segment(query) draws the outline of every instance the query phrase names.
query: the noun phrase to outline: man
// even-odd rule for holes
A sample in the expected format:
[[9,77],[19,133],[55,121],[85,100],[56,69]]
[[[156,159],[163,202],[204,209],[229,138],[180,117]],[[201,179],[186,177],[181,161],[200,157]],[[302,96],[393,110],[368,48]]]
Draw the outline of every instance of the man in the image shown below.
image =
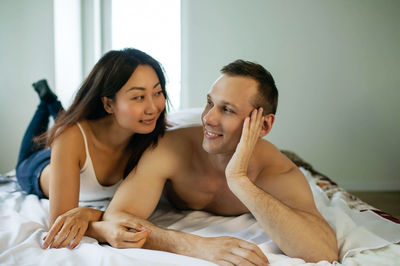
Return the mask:
[[167,132],[156,148],[147,151],[142,157],[136,169],[126,179],[118,190],[103,217],[107,221],[125,221],[119,224],[127,229],[139,223],[152,231],[139,229],[133,240],[123,233],[104,236],[105,240],[117,247],[141,246],[201,258],[221,264],[250,264],[263,265],[267,263],[267,258],[255,244],[231,237],[206,238],[184,233],[160,228],[145,220],[154,210],[160,198],[165,184],[168,199],[179,209],[203,210],[220,215],[239,215],[250,211],[265,231],[284,253],[292,257],[298,257],[310,262],[324,260],[333,261],[338,259],[337,242],[333,232],[316,208],[309,185],[299,169],[273,145],[262,138],[269,133],[274,123],[278,94],[274,81],[270,73],[256,63],[238,60],[222,68],[222,75],[217,79],[207,97],[207,104],[202,114],[202,126],[179,129]]

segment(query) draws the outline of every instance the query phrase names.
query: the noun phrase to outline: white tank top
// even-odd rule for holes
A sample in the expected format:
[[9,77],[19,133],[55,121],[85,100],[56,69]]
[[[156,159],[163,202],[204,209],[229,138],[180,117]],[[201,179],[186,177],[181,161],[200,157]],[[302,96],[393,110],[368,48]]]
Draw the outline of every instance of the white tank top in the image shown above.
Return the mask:
[[110,200],[113,196],[116,190],[122,181],[122,179],[115,184],[110,186],[103,186],[98,182],[93,165],[89,152],[86,136],[83,129],[79,123],[77,124],[83,136],[85,147],[86,155],[86,159],[84,164],[80,172],[80,188],[79,201],[89,201]]

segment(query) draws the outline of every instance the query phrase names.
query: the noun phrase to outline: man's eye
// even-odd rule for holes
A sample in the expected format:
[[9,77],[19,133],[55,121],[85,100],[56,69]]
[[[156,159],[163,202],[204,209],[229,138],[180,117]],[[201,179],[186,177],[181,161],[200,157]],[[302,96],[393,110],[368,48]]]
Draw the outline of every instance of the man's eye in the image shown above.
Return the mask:
[[207,105],[212,106],[213,104],[211,101],[207,100]]
[[225,108],[224,106],[223,111],[228,113],[232,113],[232,110],[226,107]]

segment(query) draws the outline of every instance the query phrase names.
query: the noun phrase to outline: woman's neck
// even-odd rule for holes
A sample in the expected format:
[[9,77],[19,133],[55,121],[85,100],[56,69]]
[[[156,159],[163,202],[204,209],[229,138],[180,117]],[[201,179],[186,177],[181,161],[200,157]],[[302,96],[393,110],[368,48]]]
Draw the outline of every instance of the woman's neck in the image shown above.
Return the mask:
[[95,142],[97,142],[106,148],[115,151],[119,151],[124,150],[127,146],[130,140],[133,135],[133,133],[123,129],[117,125],[117,124],[111,115],[106,117],[95,120],[87,120],[85,121],[89,128],[91,132],[90,132],[93,137]]

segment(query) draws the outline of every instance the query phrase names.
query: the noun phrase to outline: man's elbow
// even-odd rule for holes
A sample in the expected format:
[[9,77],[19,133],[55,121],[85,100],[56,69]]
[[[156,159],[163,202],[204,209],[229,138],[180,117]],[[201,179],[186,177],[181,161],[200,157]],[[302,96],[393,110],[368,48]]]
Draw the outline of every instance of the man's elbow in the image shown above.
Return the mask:
[[333,263],[334,261],[338,261],[339,257],[338,259],[338,254],[333,252],[332,252],[328,254],[323,254],[320,256],[316,258],[312,261],[310,262],[318,263],[316,262],[323,261],[328,261],[329,263]]
[[320,261],[327,261],[330,263],[332,263],[339,260],[338,251],[336,247],[334,248],[326,248],[326,249],[322,251],[316,252],[309,257],[304,260],[308,262],[316,263]]

